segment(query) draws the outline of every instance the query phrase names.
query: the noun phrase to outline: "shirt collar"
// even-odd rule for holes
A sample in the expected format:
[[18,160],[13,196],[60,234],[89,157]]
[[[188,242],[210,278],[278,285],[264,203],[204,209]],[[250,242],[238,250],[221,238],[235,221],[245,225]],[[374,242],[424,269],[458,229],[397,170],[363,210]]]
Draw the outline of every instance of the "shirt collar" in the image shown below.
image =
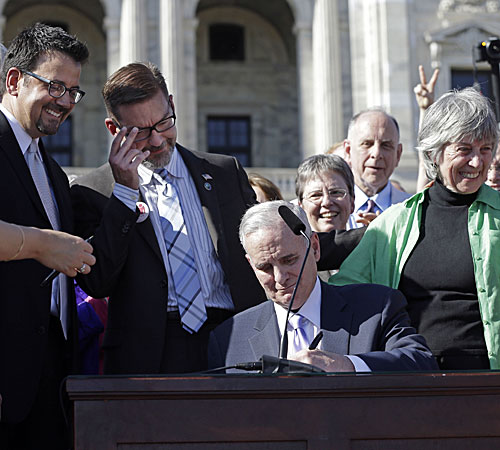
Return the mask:
[[500,210],[500,197],[497,191],[492,188],[484,183],[479,190],[478,195],[475,202],[479,201],[487,204],[495,209]]
[[[300,308],[299,313],[304,317],[308,319],[312,324],[318,328],[320,328],[321,322],[321,284],[317,276],[314,287],[304,305]],[[287,313],[287,309],[276,303],[274,303],[275,312],[277,317],[280,334],[284,328]]]
[[391,204],[391,184],[389,181],[384,188],[379,192],[373,196],[369,197],[356,185],[354,186],[355,194],[355,212],[365,205],[366,201],[371,198],[382,211],[386,210]]
[[182,168],[181,166],[183,163],[181,156],[176,147],[174,147],[171,158],[169,162],[165,167],[170,174],[174,177],[179,178],[183,177]]
[[[4,105],[0,103],[0,110],[5,116],[10,125],[23,154],[24,156],[26,152],[33,139],[20,124],[14,116]],[[35,141],[38,147],[39,138],[36,138]]]

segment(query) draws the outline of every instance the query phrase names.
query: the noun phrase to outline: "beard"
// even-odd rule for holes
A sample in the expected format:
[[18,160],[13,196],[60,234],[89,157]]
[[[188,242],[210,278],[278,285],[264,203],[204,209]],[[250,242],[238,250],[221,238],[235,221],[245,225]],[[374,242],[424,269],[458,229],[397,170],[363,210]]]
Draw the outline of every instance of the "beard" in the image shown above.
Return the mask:
[[57,111],[62,113],[61,118],[44,119],[42,118],[43,110],[37,122],[36,123],[36,127],[39,132],[45,135],[52,135],[56,134],[60,126],[68,116],[69,112],[67,109],[52,105],[50,105],[50,109]]
[[[175,144],[175,140],[168,139],[159,147],[145,147],[142,151],[149,150],[151,153],[149,157],[141,163],[146,167],[151,170],[159,169],[163,168],[170,162]],[[159,150],[163,150],[157,154],[154,154],[153,151],[159,152]]]

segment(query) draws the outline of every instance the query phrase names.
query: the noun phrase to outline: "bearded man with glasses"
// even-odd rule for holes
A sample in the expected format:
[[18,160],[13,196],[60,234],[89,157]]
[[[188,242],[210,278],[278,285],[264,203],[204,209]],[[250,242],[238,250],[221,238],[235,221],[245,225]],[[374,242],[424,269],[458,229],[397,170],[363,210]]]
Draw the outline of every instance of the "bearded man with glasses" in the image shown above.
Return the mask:
[[[2,97],[0,108],[0,189],[7,197],[0,219],[18,225],[73,232],[73,218],[68,180],[61,168],[44,150],[41,137],[55,134],[84,94],[79,85],[81,67],[89,55],[87,46],[61,29],[41,24],[36,24],[23,30],[13,40],[7,52],[1,72],[0,93]],[[62,274],[42,288],[40,284],[49,273],[49,269],[33,259],[3,263],[0,267],[0,282],[2,289],[0,300],[0,392],[1,399],[0,448],[17,449],[65,449],[70,447],[69,435],[59,398],[60,385],[65,376],[76,371],[78,342],[75,294],[72,281]],[[86,263],[74,270],[86,273],[91,269]],[[23,239],[18,252],[23,248]]]
[[238,236],[238,224],[246,209],[256,201],[245,172],[238,161],[232,157],[188,150],[177,143],[175,103],[158,68],[151,64],[134,63],[123,67],[110,76],[103,89],[103,95],[108,115],[104,123],[114,138],[111,147],[109,162],[93,173],[76,179],[72,188],[74,206],[78,211],[79,235],[93,235],[97,262],[82,288],[93,297],[109,296],[108,320],[103,345],[105,374],[182,373],[200,371],[207,367],[207,346],[209,332],[226,318],[265,300],[265,295],[245,258]]

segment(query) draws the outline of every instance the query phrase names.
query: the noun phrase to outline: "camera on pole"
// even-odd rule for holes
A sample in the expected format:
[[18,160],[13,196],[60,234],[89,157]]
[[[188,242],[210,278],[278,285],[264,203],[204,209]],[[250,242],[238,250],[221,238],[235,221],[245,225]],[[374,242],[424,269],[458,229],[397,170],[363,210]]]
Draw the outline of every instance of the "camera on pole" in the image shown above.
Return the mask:
[[491,64],[494,63],[498,64],[500,61],[500,39],[496,37],[490,37],[487,41],[483,41],[478,44],[475,48],[475,53],[474,57],[476,62],[487,62]]
[[473,57],[474,63],[481,62],[486,62],[490,64],[491,68],[492,92],[495,102],[495,110],[498,123],[500,120],[500,78],[499,74],[500,52],[500,39],[497,37],[491,37],[487,40],[483,40],[473,48]]

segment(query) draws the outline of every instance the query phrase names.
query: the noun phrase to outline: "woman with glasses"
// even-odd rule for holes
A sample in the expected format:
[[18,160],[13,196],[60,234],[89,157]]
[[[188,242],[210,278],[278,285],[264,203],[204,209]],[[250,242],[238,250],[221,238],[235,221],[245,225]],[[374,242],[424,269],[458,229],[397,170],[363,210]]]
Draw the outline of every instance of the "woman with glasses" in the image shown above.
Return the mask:
[[354,208],[354,180],[352,172],[345,160],[336,155],[314,155],[303,161],[298,168],[296,180],[296,192],[299,206],[303,208],[307,215],[312,230],[316,232],[328,232],[334,230],[345,230],[348,219]]
[[[329,232],[333,230],[345,230],[350,215],[354,209],[354,180],[352,172],[345,160],[337,155],[314,155],[303,161],[298,168],[296,183],[296,192],[298,203],[306,213],[312,230],[316,232]],[[318,272],[319,277],[326,282],[335,271],[331,270],[323,270]]]

